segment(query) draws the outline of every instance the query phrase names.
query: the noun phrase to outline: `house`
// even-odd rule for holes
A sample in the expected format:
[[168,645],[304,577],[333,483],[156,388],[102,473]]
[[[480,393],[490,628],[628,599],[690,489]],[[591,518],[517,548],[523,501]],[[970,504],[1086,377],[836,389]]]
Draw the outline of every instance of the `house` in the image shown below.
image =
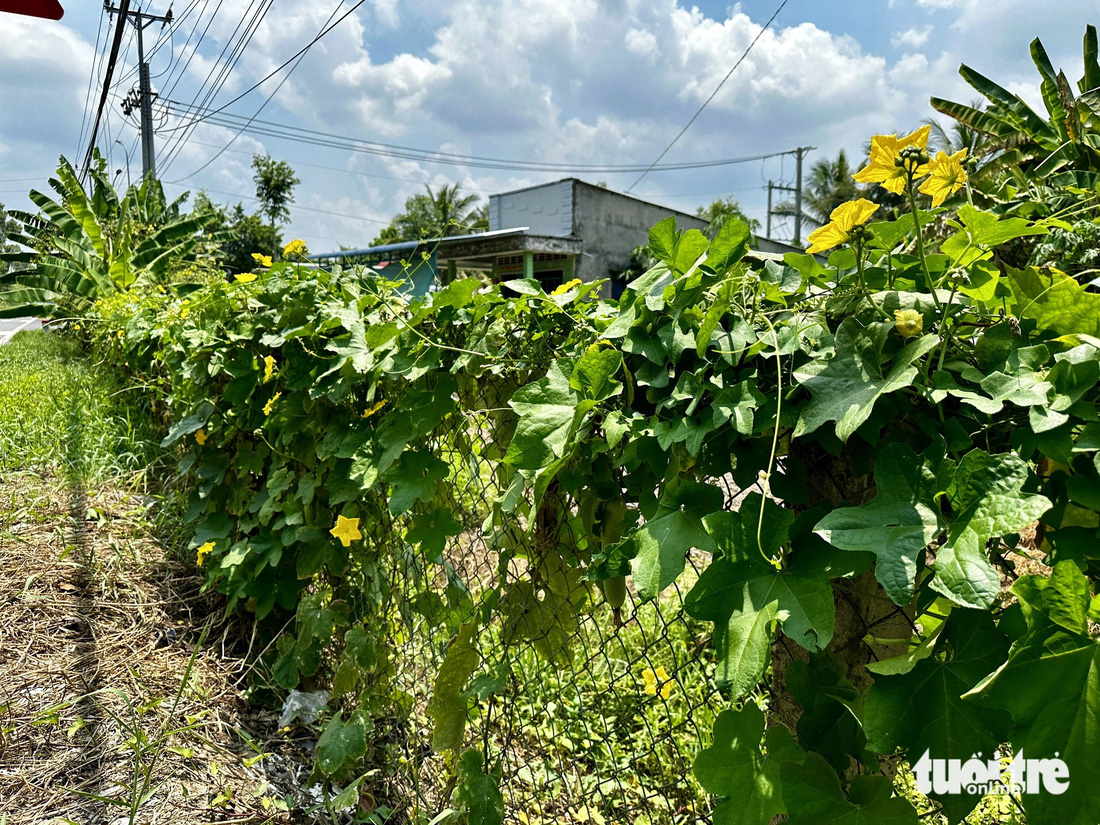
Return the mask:
[[320,263],[363,263],[385,272],[386,267],[396,264],[403,268],[415,294],[424,294],[436,280],[451,280],[459,270],[481,270],[495,281],[534,277],[547,291],[575,277],[585,282],[611,278],[604,294],[617,297],[625,282],[620,274],[630,266],[634,249],[647,243],[649,228],[672,215],[680,229],[705,229],[706,221],[693,215],[571,178],[489,196],[489,232],[408,242],[309,256]]

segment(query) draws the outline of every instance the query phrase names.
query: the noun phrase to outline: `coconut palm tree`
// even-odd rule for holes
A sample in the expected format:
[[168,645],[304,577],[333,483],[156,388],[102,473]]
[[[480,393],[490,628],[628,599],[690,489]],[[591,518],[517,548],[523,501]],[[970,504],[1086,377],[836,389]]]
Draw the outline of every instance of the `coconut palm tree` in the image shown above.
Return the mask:
[[488,228],[487,209],[481,205],[479,196],[475,194],[462,194],[458,183],[442,186],[437,192],[425,185],[426,194],[418,194],[406,199],[404,212],[397,215],[375,240],[376,245],[381,244],[435,238],[468,233]]

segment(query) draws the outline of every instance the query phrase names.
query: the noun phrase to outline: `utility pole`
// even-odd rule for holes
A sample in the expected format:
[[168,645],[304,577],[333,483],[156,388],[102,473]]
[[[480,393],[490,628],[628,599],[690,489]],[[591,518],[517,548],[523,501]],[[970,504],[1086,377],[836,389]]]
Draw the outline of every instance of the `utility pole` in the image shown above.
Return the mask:
[[[772,191],[791,192],[795,193],[797,203],[800,200],[797,188],[779,185],[772,181],[768,181],[768,203],[767,226],[767,236],[771,239],[771,218],[774,213],[772,205]],[[798,230],[796,227],[796,234]]]
[[766,220],[766,233],[765,237],[769,239],[771,238],[771,222],[773,207],[772,195],[774,186],[772,181],[768,181],[768,194]]
[[123,13],[126,21],[132,24],[137,31],[139,71],[139,89],[135,100],[132,92],[122,104],[123,112],[129,116],[135,107],[140,108],[140,126],[143,172],[143,178],[151,175],[155,177],[155,163],[153,139],[152,110],[153,93],[151,92],[149,66],[145,59],[143,41],[143,30],[154,22],[160,22],[162,26],[170,24],[173,18],[171,8],[162,16],[143,13],[140,8],[124,11],[111,5],[109,0],[104,0],[104,9],[110,14]]
[[801,206],[802,201],[803,169],[803,159],[805,155],[817,147],[798,147],[796,150],[796,170],[795,205],[794,245],[799,246],[801,242],[802,209]]

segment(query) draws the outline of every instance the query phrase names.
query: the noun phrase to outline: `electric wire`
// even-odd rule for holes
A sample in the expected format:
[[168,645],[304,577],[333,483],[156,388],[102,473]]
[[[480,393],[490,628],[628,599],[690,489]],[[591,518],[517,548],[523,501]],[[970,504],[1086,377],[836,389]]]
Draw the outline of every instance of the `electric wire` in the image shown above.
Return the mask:
[[[203,171],[219,158],[241,135],[246,127],[251,125],[256,118],[271,101],[278,92],[289,79],[308,53],[308,47],[280,80],[276,87],[265,99],[256,111],[250,116],[245,125],[238,130],[224,147],[194,171],[177,179],[177,183],[185,180]],[[321,32],[329,24],[336,15],[343,4],[343,0],[338,0],[337,4],[321,28]],[[166,171],[169,166],[164,166]]]
[[[214,101],[243,54],[263,19],[273,4],[273,0],[260,1],[252,0],[241,19],[237,24],[196,95],[191,102],[196,103],[202,95],[201,107]],[[166,150],[162,168],[167,169],[182,149],[191,130],[174,136],[174,144]],[[245,25],[245,29],[238,38],[237,33],[251,11],[252,15]],[[226,59],[226,52],[231,43],[232,47]],[[209,88],[203,92],[209,81]]]
[[629,193],[644,179],[691,126],[707,106],[714,98],[722,87],[746,58],[761,37],[770,27],[773,22],[786,5],[789,0],[783,0],[778,7],[760,31],[709,96],[670,143],[664,148],[651,165],[650,169],[645,170],[625,192]]
[[126,26],[126,20],[129,10],[130,0],[120,0],[120,4],[116,26],[112,39],[112,45],[104,76],[102,92],[94,121],[88,148],[84,163],[84,169],[85,175],[90,167],[92,157],[101,120],[109,91],[111,87],[111,80],[118,57],[123,32]]
[[77,154],[83,146],[83,139],[89,124],[94,93],[98,91],[97,74],[97,68],[102,62],[102,55],[100,55],[100,46],[102,39],[106,9],[101,9],[96,41],[83,110],[80,130],[77,143]]
[[[598,164],[528,161],[437,151],[371,141],[255,118],[250,125],[242,122],[248,120],[243,116],[223,114],[200,114],[189,123],[202,120],[231,129],[243,128],[244,133],[367,154],[399,158],[446,165],[530,172],[633,173],[644,170],[655,171],[677,171],[739,164],[795,153],[795,149],[741,157],[679,162],[659,165],[649,164]],[[179,114],[180,101],[166,100],[165,105]]]

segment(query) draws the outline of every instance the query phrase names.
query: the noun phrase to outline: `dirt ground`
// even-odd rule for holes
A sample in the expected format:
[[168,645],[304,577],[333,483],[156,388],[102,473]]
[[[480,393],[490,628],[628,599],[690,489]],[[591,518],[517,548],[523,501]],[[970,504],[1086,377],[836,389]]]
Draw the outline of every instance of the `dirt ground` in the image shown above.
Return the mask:
[[278,733],[275,711],[250,709],[243,697],[248,683],[244,659],[249,642],[247,626],[227,618],[211,597],[200,593],[201,580],[192,566],[169,559],[150,533],[150,500],[113,489],[91,491],[57,476],[22,472],[0,475],[0,822],[20,823],[311,823],[321,812],[303,787],[310,764],[308,731]]

